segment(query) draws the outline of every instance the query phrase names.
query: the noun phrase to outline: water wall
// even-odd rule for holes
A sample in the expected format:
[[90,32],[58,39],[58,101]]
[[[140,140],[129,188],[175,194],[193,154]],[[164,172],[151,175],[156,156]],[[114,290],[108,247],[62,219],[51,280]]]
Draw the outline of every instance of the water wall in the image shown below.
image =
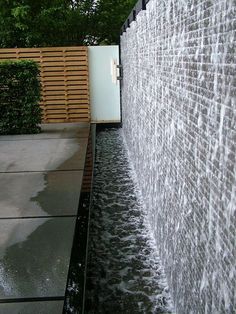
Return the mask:
[[236,4],[234,0],[205,1],[193,0],[149,0],[146,10],[140,12],[136,18],[121,36],[121,59],[123,67],[122,102],[123,129],[140,187],[159,254],[167,275],[176,313],[186,314],[217,313],[234,313],[236,306],[235,290],[236,286],[236,243],[236,141],[235,66]]

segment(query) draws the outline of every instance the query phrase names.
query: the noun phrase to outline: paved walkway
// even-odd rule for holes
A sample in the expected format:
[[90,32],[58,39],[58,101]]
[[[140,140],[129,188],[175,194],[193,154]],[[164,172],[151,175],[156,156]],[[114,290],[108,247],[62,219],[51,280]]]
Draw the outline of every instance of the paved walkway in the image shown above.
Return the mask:
[[54,314],[62,313],[64,295],[65,291],[75,223],[77,211],[89,131],[89,126],[85,124],[43,125],[43,133],[35,135],[0,136],[0,313],[9,314],[29,313]]

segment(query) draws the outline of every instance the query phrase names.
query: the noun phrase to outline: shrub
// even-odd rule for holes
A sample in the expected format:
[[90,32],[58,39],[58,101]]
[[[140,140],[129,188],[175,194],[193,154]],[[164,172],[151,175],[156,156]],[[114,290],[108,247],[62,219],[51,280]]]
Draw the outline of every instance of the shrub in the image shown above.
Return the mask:
[[35,61],[27,60],[20,60],[18,61],[6,61],[0,62],[0,134],[20,134],[39,133],[40,129],[39,125],[41,121],[41,110],[39,105],[40,95],[39,68]]

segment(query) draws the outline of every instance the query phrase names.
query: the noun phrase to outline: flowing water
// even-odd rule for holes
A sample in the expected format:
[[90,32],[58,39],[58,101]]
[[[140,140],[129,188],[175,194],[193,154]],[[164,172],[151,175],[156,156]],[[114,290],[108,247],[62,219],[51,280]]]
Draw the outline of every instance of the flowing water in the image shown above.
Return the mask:
[[168,290],[164,274],[159,262],[154,241],[150,232],[142,204],[138,196],[138,190],[134,181],[126,149],[124,144],[121,130],[113,129],[108,129],[97,134],[96,142],[96,156],[94,174],[94,182],[93,203],[91,211],[91,215],[87,280],[86,313],[92,314],[119,313],[123,314],[150,313],[170,313],[171,304]]

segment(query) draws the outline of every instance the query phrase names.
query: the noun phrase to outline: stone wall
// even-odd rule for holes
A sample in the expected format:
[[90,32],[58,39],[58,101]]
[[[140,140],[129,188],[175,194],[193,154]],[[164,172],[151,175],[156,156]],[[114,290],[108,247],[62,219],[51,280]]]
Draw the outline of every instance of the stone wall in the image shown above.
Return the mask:
[[186,314],[217,313],[235,313],[236,303],[236,274],[235,270],[236,256],[235,240],[236,236],[236,154],[235,53],[236,5],[234,0],[178,0],[150,0],[145,11],[140,12],[136,19],[121,37],[121,58],[124,70],[124,77],[122,91],[123,129],[136,172],[159,253],[167,275],[176,313]]

